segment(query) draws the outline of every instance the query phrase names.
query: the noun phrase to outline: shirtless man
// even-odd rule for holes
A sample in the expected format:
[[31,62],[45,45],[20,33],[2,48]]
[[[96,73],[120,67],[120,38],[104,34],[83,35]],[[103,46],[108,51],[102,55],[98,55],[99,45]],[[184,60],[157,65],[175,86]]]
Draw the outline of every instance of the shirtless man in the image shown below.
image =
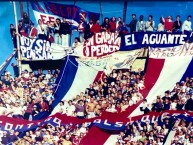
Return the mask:
[[96,116],[100,116],[101,115],[102,107],[102,100],[99,100],[99,102],[96,106],[95,108],[95,112]]
[[95,109],[96,103],[94,102],[94,98],[92,97],[91,96],[90,101],[87,105],[86,107],[86,111],[88,114],[88,118],[94,118],[96,116],[95,113]]

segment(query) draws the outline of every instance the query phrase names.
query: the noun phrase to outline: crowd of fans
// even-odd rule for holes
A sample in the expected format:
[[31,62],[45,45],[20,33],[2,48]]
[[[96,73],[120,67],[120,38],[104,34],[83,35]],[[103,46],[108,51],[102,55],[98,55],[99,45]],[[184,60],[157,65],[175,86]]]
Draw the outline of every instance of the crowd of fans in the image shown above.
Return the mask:
[[188,77],[184,80],[186,81],[177,82],[175,86],[172,90],[169,90],[165,91],[165,95],[163,96],[157,96],[156,100],[153,101],[152,104],[147,104],[147,100],[144,100],[143,103],[143,107],[139,108],[145,113],[147,113],[150,111],[157,112],[161,112],[165,110],[184,110],[193,111],[193,104],[192,106],[193,101],[192,97],[193,89],[193,77]]
[[126,108],[135,104],[139,101],[143,99],[142,95],[139,91],[144,88],[143,79],[144,81],[144,73],[142,72],[140,68],[138,72],[137,72],[130,70],[113,70],[113,72],[108,76],[104,76],[103,80],[101,76],[101,78],[99,82],[95,82],[88,87],[85,92],[81,92],[81,93],[71,100],[67,101],[62,101],[60,102],[60,106],[57,111],[68,116],[76,116],[80,118],[92,118],[98,116],[100,116],[103,111],[111,112],[115,112],[119,113],[126,110]]
[[[192,31],[191,20],[191,15],[188,16],[186,20],[182,23],[182,22],[179,15],[176,16],[175,22],[171,16],[169,16],[165,18],[161,17],[160,22],[156,28],[156,25],[152,15],[148,15],[148,20],[144,20],[144,16],[142,14],[137,21],[136,14],[132,14],[132,19],[128,25],[125,21],[124,23],[120,17],[116,18],[114,17],[110,18],[106,17],[102,23],[101,25],[98,19],[96,22],[90,18],[88,23],[84,17],[80,17],[80,21],[77,30],[79,33],[79,37],[74,38],[77,40],[73,43],[73,47],[75,47],[79,45],[78,43],[83,42],[94,34],[100,32],[114,32],[119,33],[119,36],[123,35],[123,34],[139,32],[151,32],[155,31],[160,32],[176,32],[183,31],[181,32],[187,31],[191,32]],[[72,27],[72,23],[63,18],[62,19],[58,18],[54,21],[54,23],[47,21],[45,26],[39,18],[38,23],[36,27],[32,21],[30,20],[28,15],[24,11],[23,18],[19,21],[18,30],[20,35],[27,36],[33,39],[36,38],[44,39],[50,41],[51,43],[53,42],[63,46],[64,47],[68,47],[70,46],[69,42],[70,35],[74,29],[74,27]],[[16,34],[16,30],[14,25],[10,23],[10,32],[13,40],[14,48],[17,48]],[[128,29],[126,28],[130,28],[130,32]]]
[[20,132],[14,132],[14,130],[10,130],[9,132],[3,131],[0,132],[1,134],[0,138],[1,144],[6,145],[51,145],[79,145],[81,140],[85,136],[88,131],[88,128],[85,123],[78,125],[71,125],[73,124],[67,125],[63,125],[57,126],[55,127],[50,124],[44,126],[40,128],[33,130],[25,132],[22,136]]
[[130,117],[130,122],[127,126],[125,130],[121,131],[117,137],[117,140],[116,145],[163,145],[168,136],[169,130],[171,130],[174,125],[175,122],[173,118],[171,117],[167,117],[159,122],[157,121],[156,121],[152,123],[149,121],[142,122],[136,121],[133,122],[131,118]]
[[[100,80],[95,82],[88,87],[85,92],[82,92],[74,98],[68,101],[62,100],[59,104],[59,110],[57,111],[68,116],[76,116],[80,118],[92,118],[96,116],[100,116],[103,111],[112,112],[120,112],[124,111],[127,107],[135,104],[143,98],[139,91],[139,90],[144,88],[143,80],[144,78],[144,74],[141,69],[137,72],[130,70],[113,70],[111,74],[107,76],[102,77],[102,74]],[[30,120],[40,112],[47,111],[49,112],[52,111],[52,103],[54,99],[53,93],[56,85],[55,82],[59,72],[58,68],[54,73],[50,69],[46,75],[40,68],[38,73],[24,71],[18,76],[14,77],[8,72],[6,72],[3,78],[0,82],[0,115],[6,115],[11,117],[22,118]]]
[[[151,145],[163,145],[166,140],[168,136],[168,131],[170,130],[175,131],[175,135],[173,139],[171,141],[171,145],[192,145],[193,143],[193,131],[192,122],[188,121],[189,120],[179,119],[177,120],[171,117],[172,118],[167,118],[163,121],[158,123],[159,122],[151,123],[151,125],[148,121],[144,123],[138,123],[140,122],[136,121],[133,123],[128,125],[126,130],[120,132],[119,136],[117,137],[117,141],[116,145]],[[193,105],[192,107],[193,101],[192,97],[193,87],[193,77],[188,77],[184,80],[186,81],[177,82],[175,86],[171,91],[169,90],[165,91],[165,95],[163,96],[157,96],[157,99],[152,102],[151,104],[147,104],[147,100],[144,99],[143,105],[140,109],[145,112],[143,113],[154,112],[161,112],[167,110],[184,110],[193,111]]]
[[[139,89],[143,89],[144,85],[143,84],[144,74],[140,69],[137,73],[131,70],[115,70],[107,77],[106,75],[102,80],[102,76],[99,81],[92,84],[86,90],[84,93],[82,92],[73,99],[67,102],[65,100],[60,102],[60,109],[57,111],[68,116],[72,116],[80,118],[92,118],[101,115],[102,111],[112,112],[116,112],[118,113],[124,111],[127,107],[135,104],[144,97],[139,93]],[[51,106],[53,99],[54,101],[53,93],[55,86],[55,81],[59,72],[58,68],[53,74],[49,69],[47,74],[44,74],[40,68],[37,73],[25,71],[22,72],[21,75],[14,77],[8,72],[6,72],[3,78],[0,82],[0,115],[5,115],[11,117],[30,120],[40,112],[52,110]],[[23,143],[28,144],[36,143],[40,142],[44,144],[57,144],[58,141],[63,142],[70,142],[76,145],[85,134],[88,130],[83,128],[85,125],[84,123],[79,129],[77,125],[77,127],[72,129],[67,130],[63,129],[69,126],[60,126],[58,131],[57,129],[50,125],[48,127],[52,127],[52,131],[46,129],[47,127],[34,131],[36,132],[31,131],[19,140],[20,133],[11,131],[7,133],[6,131],[2,133],[1,141],[3,144],[17,140],[18,145]],[[14,137],[10,137],[10,133],[12,136],[14,133]],[[81,131],[84,132],[82,135]],[[77,135],[75,135],[75,131]]]
[[193,131],[192,122],[186,121],[188,120],[178,119],[176,122],[176,123],[173,128],[173,131],[175,131],[175,135],[173,139],[172,138],[172,142],[171,145],[192,145],[193,143]]
[[[144,73],[140,68],[138,72],[132,71],[132,66],[131,69],[125,70],[113,70],[111,74],[108,76],[101,77],[99,81],[92,83],[87,89],[68,101],[63,100],[59,102],[59,107],[57,111],[68,116],[72,116],[80,118],[92,118],[101,115],[103,111],[110,112],[119,113],[126,110],[129,106],[133,105],[144,98],[139,91],[144,88]],[[54,99],[53,93],[56,85],[55,81],[60,71],[58,69],[54,71],[50,70],[45,75],[40,68],[37,73],[33,72],[23,71],[20,75],[16,73],[13,77],[8,71],[0,81],[0,115],[5,115],[11,117],[30,120],[35,116],[44,111],[51,112]],[[95,23],[91,18],[88,22],[82,17],[78,26],[79,37],[76,37],[72,47],[75,47],[85,40],[89,38],[94,34],[98,32],[114,32],[121,34],[140,32],[151,32],[155,31],[162,32],[166,31],[167,32],[192,31],[191,26],[191,15],[182,23],[180,16],[176,16],[176,21],[174,21],[170,15],[166,18],[161,17],[157,28],[151,14],[146,22],[141,14],[138,21],[135,14],[132,14],[132,18],[131,23],[127,24],[119,17],[116,21],[115,17],[110,18],[105,18],[101,26],[98,19]],[[26,133],[23,138],[19,138],[20,133],[12,131],[8,132],[1,132],[1,143],[4,144],[15,142],[16,145],[25,144],[42,144],[47,145],[56,144],[69,144],[78,145],[81,139],[86,135],[88,128],[83,124],[79,126],[68,125],[55,127],[51,125],[48,125]],[[34,23],[30,21],[29,17],[24,13],[23,18],[19,22],[18,28],[19,34],[16,33],[15,25],[10,24],[10,32],[13,40],[14,48],[17,48],[17,43],[16,36],[19,35],[27,36],[33,39],[38,38],[50,41],[56,43],[65,47],[69,47],[69,37],[72,32],[71,25],[65,18],[61,19],[57,18],[53,24],[48,21],[44,27],[41,19],[38,20],[38,24],[36,28]],[[117,144],[122,145],[131,145],[140,144],[144,145],[148,144],[153,145],[162,145],[165,140],[169,130],[173,125],[173,120],[169,118],[160,123],[159,126],[157,122],[151,124],[147,122],[144,124],[137,122],[128,125],[126,130],[121,132],[117,139]],[[184,110],[193,111],[193,106],[191,105],[193,102],[192,96],[193,90],[193,78],[187,77],[185,81],[177,83],[173,90],[166,91],[164,96],[157,96],[157,99],[151,104],[147,104],[145,98],[141,109],[145,114],[151,111],[160,112],[166,110]],[[187,126],[185,121],[182,121],[182,125],[176,127],[177,132],[176,137],[173,141],[173,145],[181,143],[182,144],[187,145],[193,142],[193,133],[191,125]],[[126,28],[130,28],[130,31]]]

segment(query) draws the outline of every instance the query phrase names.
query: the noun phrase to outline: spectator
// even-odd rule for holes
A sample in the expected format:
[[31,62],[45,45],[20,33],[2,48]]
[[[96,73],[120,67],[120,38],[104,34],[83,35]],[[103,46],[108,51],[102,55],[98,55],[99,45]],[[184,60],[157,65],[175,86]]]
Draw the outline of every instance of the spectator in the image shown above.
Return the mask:
[[57,44],[61,45],[62,41],[61,34],[61,28],[60,30],[61,24],[61,20],[58,18],[57,18],[54,23],[54,30],[55,28],[54,35],[54,42]]
[[153,20],[153,16],[151,15],[148,16],[148,21],[146,23],[146,31],[149,32],[153,32],[155,28],[155,22]]
[[94,20],[90,19],[88,24],[86,26],[84,32],[84,39],[86,40],[91,37],[92,37],[94,33],[91,31],[91,30],[93,26],[93,21]]
[[4,130],[3,135],[1,138],[1,143],[5,145],[11,142],[10,141],[9,135],[8,137],[6,130],[5,132]]
[[14,141],[18,140],[18,138],[15,133],[14,130],[10,130],[9,135],[9,141],[12,142],[16,142]]
[[77,118],[84,119],[85,113],[86,109],[85,111],[86,108],[83,102],[83,100],[79,100],[77,104],[75,105],[76,109],[76,114]]
[[128,31],[126,27],[125,27],[121,21],[120,20],[119,25],[117,29],[117,32],[120,34],[117,36],[123,36],[123,35],[128,33]]
[[86,26],[86,22],[84,17],[81,17],[80,22],[78,26],[78,30],[79,34],[80,42],[83,42],[84,40],[84,30]]
[[159,22],[157,30],[159,32],[164,32],[165,31],[163,18],[161,16],[160,20],[160,24]]
[[24,28],[24,25],[22,20],[19,20],[18,29],[19,34],[22,35],[21,32]]
[[30,26],[30,30],[29,37],[33,39],[36,39],[37,37],[37,30],[34,26],[34,23],[31,23]]
[[185,20],[182,26],[182,32],[187,31],[192,31],[191,24],[191,15],[189,15],[187,19],[188,20]]
[[69,47],[69,39],[71,32],[71,28],[69,24],[64,17],[60,27],[60,34],[62,38],[62,46],[65,47]]
[[116,29],[117,29],[119,25],[120,24],[118,23],[122,21],[121,17],[118,17],[116,24]]
[[112,17],[110,23],[109,21],[110,29],[109,27],[110,32],[115,32],[116,30],[116,18],[114,17]]
[[45,29],[45,33],[48,41],[51,43],[55,42],[54,41],[54,28],[52,24],[48,21],[47,21],[46,25],[47,24]]
[[29,31],[29,30],[31,22],[29,18],[29,17],[25,11],[23,14],[22,20],[24,25],[24,29],[25,33],[27,33],[28,35]]
[[139,21],[137,21],[136,28],[136,32],[145,32],[145,23],[143,19],[143,15],[140,15]]
[[103,22],[101,26],[101,30],[102,32],[107,31],[109,31],[110,27],[109,20],[109,18],[105,17]]
[[180,30],[182,26],[182,21],[180,20],[180,16],[178,14],[176,17],[176,20],[173,25],[173,32],[177,32],[180,31]]
[[47,40],[45,33],[45,30],[43,26],[42,21],[40,18],[38,21],[37,31],[39,40],[40,39]]
[[17,37],[16,30],[13,24],[10,24],[10,32],[13,43],[14,49],[17,49]]
[[150,109],[149,111],[149,105],[147,104],[147,100],[145,98],[143,101],[143,106],[141,107],[140,108],[141,111],[144,111],[144,114],[149,113]]
[[99,20],[97,20],[95,24],[94,23],[92,28],[91,29],[91,33],[92,31],[95,35],[95,33],[99,33],[101,31],[101,27],[99,23]]
[[67,116],[75,116],[75,112],[76,108],[75,105],[73,105],[71,100],[69,100],[68,103],[69,104],[66,111]]
[[136,32],[136,27],[137,23],[136,14],[132,14],[132,19],[128,25],[125,26],[130,27],[130,33],[132,33]]
[[73,44],[72,47],[75,48],[79,46],[80,44],[80,39],[77,37],[76,36]]
[[167,32],[172,32],[173,28],[173,21],[171,16],[166,17],[168,18],[163,18],[164,23],[164,27]]

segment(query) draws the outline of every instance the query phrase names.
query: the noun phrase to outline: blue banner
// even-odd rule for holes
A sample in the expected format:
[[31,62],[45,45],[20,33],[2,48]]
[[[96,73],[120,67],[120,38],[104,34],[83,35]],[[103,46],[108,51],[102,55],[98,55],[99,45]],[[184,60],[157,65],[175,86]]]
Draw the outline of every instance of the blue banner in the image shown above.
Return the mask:
[[[88,11],[85,10],[75,5],[68,5],[55,3],[49,2],[37,3],[39,2],[31,2],[32,9],[37,12],[39,12],[41,16],[37,16],[34,12],[36,19],[36,20],[43,17],[45,19],[53,22],[54,20],[55,19],[51,16],[57,16],[61,18],[66,18],[66,19],[75,21],[76,22],[71,24],[76,27],[77,27],[77,24],[79,24],[81,18],[86,19],[84,20],[88,22],[91,17],[94,21],[95,21],[99,20],[100,16],[100,13],[96,13]],[[49,14],[50,16],[50,17],[48,16]],[[41,15],[44,14],[43,16]],[[43,23],[44,25],[44,22]]]
[[165,32],[137,32],[139,33],[134,33],[128,34],[121,36],[121,44],[120,51],[127,51],[141,48],[146,47],[155,47],[153,48],[160,47],[158,48],[172,47],[182,45],[186,43],[189,38],[191,33],[190,32],[186,32],[183,34],[180,32],[171,33]]

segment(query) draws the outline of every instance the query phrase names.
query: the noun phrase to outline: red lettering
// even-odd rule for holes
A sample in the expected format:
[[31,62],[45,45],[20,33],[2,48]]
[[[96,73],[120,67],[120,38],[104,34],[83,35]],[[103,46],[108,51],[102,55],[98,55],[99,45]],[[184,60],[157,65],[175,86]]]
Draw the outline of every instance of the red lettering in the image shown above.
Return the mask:
[[46,19],[45,21],[46,16],[40,14],[40,18],[41,18],[43,24],[46,24]]
[[50,4],[50,7],[53,13],[56,15],[58,14],[58,10],[55,4]]
[[68,17],[71,17],[71,13],[72,11],[71,7],[67,7],[67,13]]
[[65,18],[64,7],[65,6],[60,5],[59,8],[61,16]]
[[49,17],[49,21],[50,23],[54,23],[55,19],[54,17]]
[[73,7],[73,18],[76,18],[78,9],[76,8],[78,7]]

